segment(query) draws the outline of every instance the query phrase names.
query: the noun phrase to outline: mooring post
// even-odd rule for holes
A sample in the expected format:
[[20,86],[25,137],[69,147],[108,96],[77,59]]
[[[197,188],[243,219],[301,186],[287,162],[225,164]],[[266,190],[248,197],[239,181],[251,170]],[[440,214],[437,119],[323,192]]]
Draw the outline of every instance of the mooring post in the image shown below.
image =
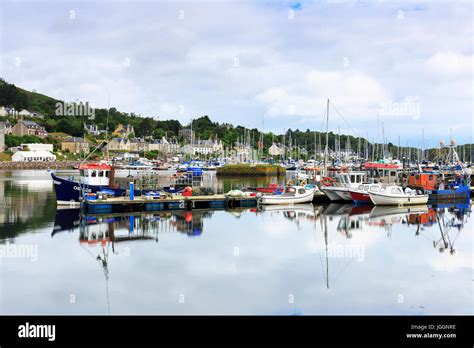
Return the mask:
[[134,182],[130,182],[129,184],[130,196],[130,200],[133,201],[134,199]]

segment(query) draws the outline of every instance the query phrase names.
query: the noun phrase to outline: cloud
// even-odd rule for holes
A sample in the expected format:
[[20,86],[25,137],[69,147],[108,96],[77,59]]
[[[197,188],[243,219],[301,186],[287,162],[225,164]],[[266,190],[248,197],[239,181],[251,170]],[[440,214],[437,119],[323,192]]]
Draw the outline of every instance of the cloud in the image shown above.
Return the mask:
[[468,79],[472,79],[472,76],[474,64],[474,55],[466,55],[458,53],[452,52],[446,51],[448,52],[438,52],[432,56],[427,60],[427,68],[429,72],[437,76],[451,78],[463,77]]
[[[445,3],[417,4],[342,2],[304,2],[290,1],[281,3],[236,1],[212,2],[119,2],[113,7],[106,3],[55,3],[7,2],[2,4],[2,33],[1,76],[17,85],[65,100],[85,99],[100,107],[106,107],[109,90],[112,105],[123,111],[162,118],[176,117],[184,122],[205,114],[218,121],[260,128],[262,115],[266,115],[265,129],[279,132],[295,126],[319,130],[325,110],[325,100],[330,97],[352,127],[373,137],[377,130],[375,120],[382,104],[418,98],[422,115],[417,119],[402,117],[385,119],[387,138],[399,137],[399,126],[410,119],[410,127],[404,127],[403,137],[410,140],[424,128],[426,139],[438,139],[445,130],[438,126],[448,118],[460,128],[456,136],[460,143],[467,141],[472,132],[472,87],[471,4],[461,2],[451,6]],[[333,122],[330,127],[344,126],[341,120]],[[185,112],[175,115],[179,104]],[[21,66],[15,64],[16,58],[21,58]],[[76,11],[73,19],[70,15],[71,10]]]

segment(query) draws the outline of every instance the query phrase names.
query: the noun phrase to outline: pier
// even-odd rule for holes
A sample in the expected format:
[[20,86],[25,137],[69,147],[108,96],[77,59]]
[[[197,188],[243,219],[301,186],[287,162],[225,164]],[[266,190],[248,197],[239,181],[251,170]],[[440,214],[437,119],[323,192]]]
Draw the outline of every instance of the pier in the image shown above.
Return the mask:
[[252,207],[257,206],[257,197],[227,197],[222,194],[218,195],[198,196],[181,196],[179,195],[165,198],[135,197],[133,200],[128,197],[116,197],[99,200],[85,200],[80,204],[86,214],[105,214],[126,212],[149,211],[147,212],[158,211],[181,210],[208,209],[222,209],[240,207]]

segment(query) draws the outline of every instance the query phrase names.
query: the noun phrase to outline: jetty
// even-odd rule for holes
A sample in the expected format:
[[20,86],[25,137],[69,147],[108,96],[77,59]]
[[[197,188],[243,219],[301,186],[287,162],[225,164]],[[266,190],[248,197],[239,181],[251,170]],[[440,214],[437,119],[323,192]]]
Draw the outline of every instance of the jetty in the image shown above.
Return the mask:
[[130,197],[112,197],[103,199],[85,200],[80,202],[85,214],[104,214],[128,212],[147,211],[145,212],[179,210],[210,209],[223,209],[241,207],[252,207],[257,206],[257,197],[229,197],[222,194],[215,195],[193,196],[186,196],[176,195],[169,197],[155,197],[141,196],[130,199]]

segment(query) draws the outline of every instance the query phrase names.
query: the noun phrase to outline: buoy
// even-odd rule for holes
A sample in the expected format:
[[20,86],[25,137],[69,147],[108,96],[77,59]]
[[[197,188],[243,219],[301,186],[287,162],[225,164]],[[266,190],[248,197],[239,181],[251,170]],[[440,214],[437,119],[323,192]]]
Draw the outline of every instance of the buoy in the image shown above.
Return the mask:
[[335,180],[329,177],[324,177],[322,180],[323,185],[328,186],[332,185],[333,181]]

